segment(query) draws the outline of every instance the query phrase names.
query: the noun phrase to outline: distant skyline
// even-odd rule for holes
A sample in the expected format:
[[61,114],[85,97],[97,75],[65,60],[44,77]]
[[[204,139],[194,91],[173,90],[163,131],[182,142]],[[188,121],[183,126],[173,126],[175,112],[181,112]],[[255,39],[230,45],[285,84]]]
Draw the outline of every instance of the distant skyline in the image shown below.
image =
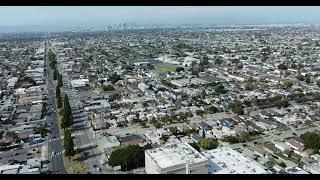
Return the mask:
[[320,7],[302,6],[303,7],[291,6],[215,6],[206,7],[202,6],[140,6],[106,6],[102,7],[94,6],[32,6],[0,6],[0,26],[53,26],[58,27],[81,26],[100,26],[128,22],[140,24],[170,24],[174,25],[185,24],[248,24],[293,23],[307,23],[316,24],[320,23]]

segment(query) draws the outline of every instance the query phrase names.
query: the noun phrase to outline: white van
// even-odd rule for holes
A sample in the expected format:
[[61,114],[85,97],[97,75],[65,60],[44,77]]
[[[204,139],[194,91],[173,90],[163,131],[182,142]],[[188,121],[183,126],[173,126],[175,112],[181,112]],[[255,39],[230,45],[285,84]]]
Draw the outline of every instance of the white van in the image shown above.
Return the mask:
[[103,165],[107,164],[105,163],[107,162],[103,159],[100,159],[100,163]]

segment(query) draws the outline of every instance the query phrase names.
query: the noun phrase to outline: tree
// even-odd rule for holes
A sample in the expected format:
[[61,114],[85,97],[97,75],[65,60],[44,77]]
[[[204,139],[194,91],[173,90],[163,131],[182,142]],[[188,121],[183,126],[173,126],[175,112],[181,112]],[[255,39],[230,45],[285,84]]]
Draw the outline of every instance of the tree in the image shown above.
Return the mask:
[[142,121],[138,124],[140,124],[140,126],[144,128],[147,127],[146,124],[146,122]]
[[202,138],[205,138],[205,132],[203,128],[202,133]]
[[305,78],[303,77],[305,76],[299,75],[295,77],[300,81],[304,81]]
[[165,141],[163,142],[167,142],[167,141],[169,138],[170,137],[166,135],[162,135],[160,138],[160,140]]
[[247,107],[251,107],[251,101],[245,100],[244,99],[243,104],[246,105]]
[[283,71],[288,69],[286,65],[282,63],[283,64],[279,64],[278,67],[279,70]]
[[154,65],[150,64],[147,64],[147,68],[150,70],[151,70],[155,69]]
[[192,69],[192,70],[191,74],[195,76],[198,76],[199,72],[197,69]]
[[157,121],[155,124],[154,124],[157,129],[161,128],[162,126],[162,124],[161,123]]
[[208,150],[217,148],[218,146],[218,141],[214,139],[204,138],[202,138],[199,143],[201,148],[206,149]]
[[58,76],[58,72],[56,68],[54,68],[53,75],[53,80],[57,80]]
[[207,55],[205,55],[201,57],[203,58],[201,59],[199,64],[201,67],[205,66],[209,64],[209,60],[208,62],[209,58]]
[[305,76],[305,80],[307,84],[310,84],[311,83],[311,79],[310,75],[306,74]]
[[184,121],[187,120],[188,116],[187,113],[180,112],[179,115],[180,120]]
[[121,99],[121,95],[118,93],[114,93],[116,94],[113,94],[109,96],[109,100],[112,102],[116,100],[120,100]]
[[109,77],[109,81],[110,80],[112,84],[114,84],[118,81],[122,79],[123,78],[119,77],[121,76],[115,73],[114,73]]
[[154,116],[149,122],[149,123],[154,125],[158,122]]
[[254,84],[252,83],[247,83],[245,86],[245,90],[249,91],[253,91],[254,89]]
[[288,69],[286,65],[282,63],[283,64],[279,64],[278,67],[279,71],[280,69],[280,78],[282,75],[284,70],[285,71]]
[[[68,116],[63,115],[61,121],[61,128],[64,129],[68,128],[69,126],[68,127],[69,120]],[[63,114],[65,114],[65,110],[63,110]]]
[[205,112],[201,110],[196,110],[196,114],[199,116],[203,116]]
[[103,89],[105,91],[112,91],[116,89],[111,85],[109,85],[105,86],[104,84]]
[[296,69],[298,66],[296,63],[292,63],[291,66],[292,69]]
[[45,102],[44,101],[41,112],[42,114],[41,113],[41,118],[44,118],[44,115],[47,111],[47,103]]
[[70,159],[70,157],[75,155],[74,145],[72,136],[71,135],[71,131],[68,129],[66,129],[64,135],[64,142],[65,156],[69,157],[69,161]]
[[243,67],[243,63],[239,63],[236,65],[238,69],[242,69]]
[[62,101],[61,96],[56,96],[57,100],[57,106],[58,108],[62,108]]
[[223,85],[222,84],[218,84],[217,87],[216,85],[214,89],[217,94],[221,94],[225,93],[225,90]]
[[183,67],[176,67],[176,72],[181,72],[182,71],[183,73],[184,69]]
[[306,148],[308,148],[312,149],[316,152],[319,152],[320,146],[320,133],[312,132],[306,132],[306,133],[301,136],[301,137]]
[[234,136],[224,136],[223,141],[231,143],[231,144],[240,143],[240,139]]
[[56,59],[56,55],[50,50],[48,53],[48,57],[49,61],[57,60]]
[[199,152],[200,152],[200,148],[198,144],[196,143],[189,143],[190,147],[191,146]]
[[50,131],[47,129],[48,127],[47,123],[43,123],[45,124],[39,126],[39,127],[34,128],[34,132],[37,134],[41,134],[42,138],[43,137]]
[[58,86],[61,87],[63,86],[62,75],[58,75]]
[[54,70],[56,63],[57,65],[56,56],[52,51],[49,51],[48,54],[48,58],[50,62],[50,66],[52,70],[53,68]]
[[144,156],[145,158],[144,151],[153,147],[149,144],[146,145],[142,147],[141,147],[137,145],[131,145],[124,147],[117,148],[113,150],[111,154],[109,159],[108,164],[113,167],[116,166],[121,166],[121,169],[122,171],[131,170],[138,167],[144,166],[144,160],[145,162]]
[[279,108],[283,107],[282,106],[282,100],[278,100],[274,101],[273,105],[274,103],[274,107],[275,106]]
[[220,65],[224,62],[223,61],[222,58],[219,57],[215,59],[215,64]]
[[285,82],[284,80],[283,86],[287,89],[292,87],[293,83],[294,82],[290,80],[286,80]]
[[279,167],[280,166],[284,168],[288,167],[287,166],[283,161],[279,163]]
[[191,63],[191,67],[192,69],[196,66],[197,62],[198,61],[193,60]]
[[64,110],[67,114],[71,113],[71,107],[69,103],[69,100],[67,94],[65,94],[64,99]]
[[105,81],[106,80],[103,79],[99,80],[100,84],[103,85]]
[[154,90],[154,88],[153,84],[150,84],[148,88],[150,90]]
[[60,88],[57,84],[56,89],[56,98],[60,97],[61,93],[60,95]]
[[7,134],[9,136],[14,140],[12,141],[15,141],[19,139],[18,134],[16,132],[12,131],[8,131]]
[[243,106],[241,103],[242,102],[237,101],[232,104],[231,105],[231,109],[233,112],[238,114],[239,115],[244,115],[244,111]]
[[281,105],[281,106],[286,108],[290,106],[288,105],[290,105],[288,100],[282,100]]
[[209,112],[211,113],[215,113],[219,112],[219,109],[218,108],[214,106],[210,106],[208,109]]
[[145,101],[142,103],[143,107],[148,107],[149,106],[148,102]]
[[65,94],[64,100],[64,104],[63,108],[64,106],[63,117],[63,121],[62,121],[64,125],[65,129],[67,127],[70,127],[73,123],[73,117],[71,107],[69,103],[69,100],[67,94]]

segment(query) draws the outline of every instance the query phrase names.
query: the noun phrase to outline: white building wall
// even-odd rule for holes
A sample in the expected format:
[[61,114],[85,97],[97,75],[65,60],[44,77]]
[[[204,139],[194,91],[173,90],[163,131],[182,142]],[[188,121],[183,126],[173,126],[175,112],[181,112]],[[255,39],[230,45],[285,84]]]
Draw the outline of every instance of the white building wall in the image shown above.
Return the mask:
[[145,151],[145,170],[146,174],[159,174],[161,173],[157,171],[157,166],[156,164],[149,155],[147,151]]

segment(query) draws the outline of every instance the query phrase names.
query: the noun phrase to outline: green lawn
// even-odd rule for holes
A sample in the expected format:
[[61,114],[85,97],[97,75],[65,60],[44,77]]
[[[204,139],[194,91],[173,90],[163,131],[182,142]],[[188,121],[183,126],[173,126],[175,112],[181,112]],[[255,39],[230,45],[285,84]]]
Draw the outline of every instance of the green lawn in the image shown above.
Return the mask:
[[176,66],[174,65],[160,65],[155,67],[154,71],[158,73],[169,72],[174,72],[176,70]]

